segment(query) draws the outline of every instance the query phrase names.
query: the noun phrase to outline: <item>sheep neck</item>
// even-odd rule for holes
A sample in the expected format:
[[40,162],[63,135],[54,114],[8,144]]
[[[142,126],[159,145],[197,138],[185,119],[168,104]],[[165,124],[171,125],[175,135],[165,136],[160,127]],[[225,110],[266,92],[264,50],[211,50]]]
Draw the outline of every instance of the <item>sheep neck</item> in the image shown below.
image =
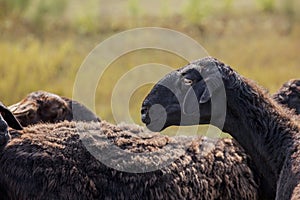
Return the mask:
[[254,84],[237,75],[234,82],[232,77],[229,79],[225,78],[225,88],[227,96],[227,115],[223,130],[231,134],[243,147],[253,160],[262,183],[268,185],[267,192],[275,194],[276,188],[276,183],[278,179],[285,160],[290,154],[289,150],[292,145],[293,147],[293,137],[297,131],[299,133],[299,128],[287,115],[284,109],[277,105],[277,103],[263,93],[266,93]]

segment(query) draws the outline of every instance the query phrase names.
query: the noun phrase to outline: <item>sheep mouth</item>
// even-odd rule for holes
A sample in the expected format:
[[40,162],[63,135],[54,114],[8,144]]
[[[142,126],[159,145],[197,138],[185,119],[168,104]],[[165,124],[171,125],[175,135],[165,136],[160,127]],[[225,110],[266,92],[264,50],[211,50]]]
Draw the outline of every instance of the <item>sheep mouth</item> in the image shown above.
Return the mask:
[[161,131],[165,129],[170,126],[188,126],[198,124],[209,124],[211,119],[211,115],[209,113],[209,108],[203,108],[201,113],[197,112],[196,112],[192,114],[185,114],[179,104],[172,104],[172,105],[165,107],[165,116],[163,112],[158,112],[153,115],[150,115],[149,112],[142,111],[142,120],[149,130],[154,131]]
[[[141,116],[142,121],[147,127],[149,129],[152,131],[161,131],[170,126],[175,125],[189,125],[191,124],[191,119],[193,119],[192,121],[196,121],[194,116],[190,116],[186,117],[187,116],[182,116],[183,114],[182,110],[179,104],[173,104],[168,106],[164,107],[164,111],[158,111],[151,114],[148,109],[144,108],[142,108],[142,118]],[[199,119],[198,117],[197,120]]]
[[[154,104],[151,106],[143,106],[141,112],[142,116],[141,117],[142,122],[151,130],[154,131],[160,131],[173,124],[173,121],[177,121],[178,120],[176,116],[180,115],[180,108],[178,104],[170,105],[165,107],[159,104]],[[154,106],[156,105],[157,107]]]

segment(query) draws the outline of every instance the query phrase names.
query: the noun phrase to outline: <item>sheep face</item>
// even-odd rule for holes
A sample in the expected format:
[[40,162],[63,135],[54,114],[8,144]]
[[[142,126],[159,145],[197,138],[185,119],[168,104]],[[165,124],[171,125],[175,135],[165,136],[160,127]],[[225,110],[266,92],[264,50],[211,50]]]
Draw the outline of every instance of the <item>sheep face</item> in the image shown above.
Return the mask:
[[218,95],[218,91],[221,87],[223,83],[218,68],[214,59],[206,58],[191,63],[184,67],[170,73],[160,80],[152,89],[143,102],[141,112],[142,116],[142,120],[151,131],[159,131],[171,125],[187,125],[206,124],[210,123],[212,114],[211,110],[212,94]]

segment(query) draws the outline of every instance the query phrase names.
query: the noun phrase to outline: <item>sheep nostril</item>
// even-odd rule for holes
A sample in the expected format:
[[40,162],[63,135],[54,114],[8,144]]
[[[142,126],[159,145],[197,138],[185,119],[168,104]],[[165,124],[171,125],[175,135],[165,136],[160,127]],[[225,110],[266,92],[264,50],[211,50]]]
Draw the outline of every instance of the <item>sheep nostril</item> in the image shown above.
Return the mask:
[[149,112],[149,108],[151,108],[147,106],[143,106],[141,110],[141,116],[142,122],[146,124],[150,123]]
[[151,120],[149,116],[150,115],[143,114],[141,119],[143,123],[147,125],[150,124]]
[[147,114],[149,110],[149,107],[143,106],[141,110],[141,114],[144,115],[142,114]]

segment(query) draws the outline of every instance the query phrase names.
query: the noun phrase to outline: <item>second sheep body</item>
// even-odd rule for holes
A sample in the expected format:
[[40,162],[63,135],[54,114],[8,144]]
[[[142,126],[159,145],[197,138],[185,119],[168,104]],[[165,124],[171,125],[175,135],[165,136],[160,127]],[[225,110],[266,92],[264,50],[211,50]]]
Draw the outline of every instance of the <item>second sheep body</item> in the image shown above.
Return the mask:
[[[26,128],[22,131],[11,131],[11,139],[0,153],[0,195],[6,199],[147,199],[258,199],[256,178],[249,167],[251,164],[247,156],[237,143],[230,139],[207,142],[205,137],[193,138],[183,136],[175,137],[164,136],[157,133],[146,133],[140,126],[121,125],[117,126],[104,122],[97,123],[93,122],[65,122],[55,124],[40,124]],[[162,168],[143,173],[129,173],[106,166],[89,153],[80,138],[80,135],[87,133],[94,133],[98,139],[91,147],[96,146],[101,153],[108,145],[112,144],[126,152],[134,153],[137,157],[131,161],[137,166],[145,166],[154,165],[170,158],[174,160]],[[111,164],[115,166],[125,162],[117,153],[111,152]],[[151,155],[158,151],[163,155],[170,155],[160,157]],[[171,150],[165,148],[168,144]],[[184,152],[179,153],[183,148]]]

